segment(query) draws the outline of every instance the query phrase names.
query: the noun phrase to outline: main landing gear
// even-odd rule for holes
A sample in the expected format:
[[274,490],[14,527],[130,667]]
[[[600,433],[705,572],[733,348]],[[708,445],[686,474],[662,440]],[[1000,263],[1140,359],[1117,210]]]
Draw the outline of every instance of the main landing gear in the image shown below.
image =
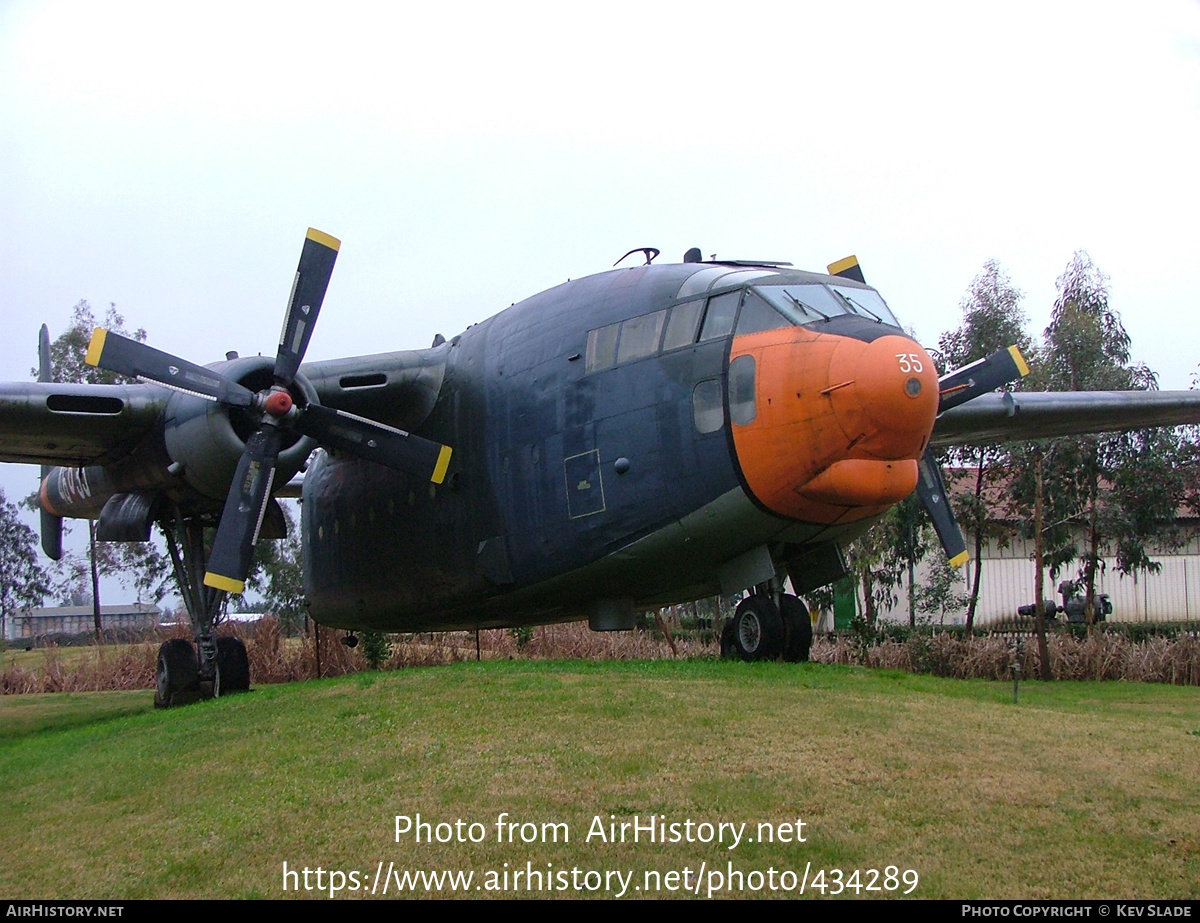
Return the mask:
[[791,594],[773,593],[763,588],[757,588],[739,603],[732,618],[725,623],[721,638],[721,653],[724,658],[751,661],[783,659],[789,662],[808,661],[812,640],[812,625],[807,607],[799,598]]
[[195,644],[185,639],[176,638],[163,642],[158,653],[154,702],[156,707],[164,708],[250,690],[250,669],[245,645],[240,639],[231,637],[215,638],[214,625],[228,594],[204,584],[203,580],[207,565],[204,540],[204,522],[196,518],[185,518],[176,511],[174,515],[164,518],[161,524],[179,588],[195,631]]

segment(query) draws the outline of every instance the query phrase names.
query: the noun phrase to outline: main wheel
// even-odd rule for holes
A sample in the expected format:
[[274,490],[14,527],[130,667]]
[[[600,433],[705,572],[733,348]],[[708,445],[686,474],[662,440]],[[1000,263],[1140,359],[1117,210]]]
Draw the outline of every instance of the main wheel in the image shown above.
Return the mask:
[[740,656],[733,640],[734,628],[734,619],[729,619],[724,622],[720,636],[720,654],[723,659],[736,659]]
[[779,608],[784,627],[785,641],[783,652],[784,659],[789,662],[808,661],[813,638],[812,621],[806,604],[794,595],[784,594],[780,600]]
[[224,637],[216,639],[219,682],[219,696],[248,691],[250,687],[250,671],[247,652],[244,643],[237,637]]
[[772,660],[780,656],[784,646],[784,633],[783,624],[779,611],[771,600],[762,596],[750,596],[740,602],[734,614],[732,640],[738,655],[745,661]]
[[166,708],[196,701],[199,696],[198,667],[194,647],[187,640],[175,638],[162,643],[158,654],[156,670],[156,685],[154,701],[156,708]]

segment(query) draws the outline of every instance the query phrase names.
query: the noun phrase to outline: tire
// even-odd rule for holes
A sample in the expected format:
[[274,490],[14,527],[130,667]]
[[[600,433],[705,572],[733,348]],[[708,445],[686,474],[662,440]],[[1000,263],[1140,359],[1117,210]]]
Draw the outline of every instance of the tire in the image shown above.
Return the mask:
[[216,639],[218,675],[218,696],[250,691],[250,669],[245,644],[237,637],[223,637]]
[[779,611],[772,601],[763,596],[750,596],[740,602],[734,614],[732,638],[738,656],[746,662],[777,659],[784,650],[784,627]]
[[724,623],[720,636],[720,654],[722,659],[736,659],[740,656],[733,641],[734,623],[734,619],[728,619]]
[[811,616],[805,603],[794,595],[784,594],[781,598],[779,608],[784,627],[785,639],[783,657],[786,662],[804,662],[809,660],[813,636]]
[[186,640],[177,638],[166,641],[161,646],[158,654],[156,670],[155,708],[166,708],[193,702],[199,698],[198,666],[194,647]]

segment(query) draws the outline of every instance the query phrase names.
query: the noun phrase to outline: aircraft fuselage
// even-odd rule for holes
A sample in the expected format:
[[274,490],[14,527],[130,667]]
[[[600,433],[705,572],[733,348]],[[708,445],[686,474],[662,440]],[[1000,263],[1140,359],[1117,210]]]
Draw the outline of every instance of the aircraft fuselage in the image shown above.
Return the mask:
[[[503,311],[422,355],[426,374],[436,380],[436,399],[417,432],[454,448],[448,475],[440,485],[337,454],[318,453],[305,477],[303,511],[306,589],[315,620],[338,627],[413,630],[589,618],[594,627],[620,627],[634,609],[745,589],[788,569],[799,586],[806,564],[827,568],[829,550],[859,534],[885,510],[913,490],[938,407],[937,375],[926,352],[903,332],[874,290],[843,279],[782,269],[693,263],[617,270],[560,285]],[[354,397],[366,408],[372,400],[369,386]]]

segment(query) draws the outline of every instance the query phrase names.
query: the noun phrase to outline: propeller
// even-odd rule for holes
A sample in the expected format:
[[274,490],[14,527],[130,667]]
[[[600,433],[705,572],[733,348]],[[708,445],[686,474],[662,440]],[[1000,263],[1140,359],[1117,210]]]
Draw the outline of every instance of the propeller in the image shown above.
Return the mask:
[[955,568],[965,563],[970,558],[964,539],[948,500],[935,453],[929,447],[918,465],[918,477],[917,492],[930,517],[950,565]]
[[[1029,367],[1017,346],[1013,345],[946,375],[939,379],[939,414],[1029,374]],[[969,559],[964,539],[948,500],[945,487],[934,451],[929,447],[920,462],[917,491],[930,517],[951,566],[958,567]]]
[[940,397],[938,411],[939,415],[943,412],[1023,377],[1029,373],[1029,367],[1017,346],[1013,345],[946,375],[939,379]]
[[451,455],[451,448],[354,414],[310,403],[299,407],[290,394],[312,334],[340,247],[340,241],[311,227],[306,235],[283,324],[270,388],[255,392],[216,371],[186,361],[99,327],[90,341],[86,363],[234,407],[246,408],[261,417],[257,430],[248,438],[229,489],[204,578],[205,585],[232,593],[242,593],[275,478],[276,466],[286,429],[312,437],[324,446],[439,483],[443,482]]
[[[1013,345],[939,378],[939,414],[1029,374],[1029,366],[1017,346]],[[969,559],[966,544],[951,507],[935,453],[930,446],[918,464],[917,492],[930,518],[951,566],[958,567]],[[856,256],[849,256],[827,266],[829,274],[865,283],[865,279]]]

